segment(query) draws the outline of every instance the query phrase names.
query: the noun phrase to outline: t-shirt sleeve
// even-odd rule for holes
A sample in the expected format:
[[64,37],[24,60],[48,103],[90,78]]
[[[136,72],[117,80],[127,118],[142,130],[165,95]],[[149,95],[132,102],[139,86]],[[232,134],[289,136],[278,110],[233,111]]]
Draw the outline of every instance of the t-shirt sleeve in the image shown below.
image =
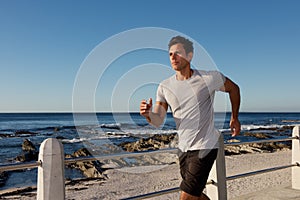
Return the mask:
[[159,84],[157,91],[156,97],[156,101],[161,102],[166,102],[166,101],[164,93],[162,84]]
[[221,89],[224,85],[226,78],[221,72],[217,71],[211,71],[211,74],[213,78],[212,85],[212,89],[216,91],[220,91]]

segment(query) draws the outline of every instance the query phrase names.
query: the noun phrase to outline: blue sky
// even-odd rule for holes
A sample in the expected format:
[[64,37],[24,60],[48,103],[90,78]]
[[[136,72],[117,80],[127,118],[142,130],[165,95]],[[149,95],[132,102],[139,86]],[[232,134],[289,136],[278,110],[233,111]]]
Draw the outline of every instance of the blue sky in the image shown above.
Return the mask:
[[[219,70],[238,84],[241,88],[242,100],[241,111],[258,112],[271,111],[285,111],[300,112],[300,95],[299,91],[300,81],[300,22],[300,2],[296,0],[281,1],[277,0],[253,1],[149,1],[114,1],[30,1],[1,0],[0,5],[0,83],[1,97],[0,112],[58,112],[72,111],[72,97],[75,82],[83,62],[98,45],[119,33],[137,28],[150,27],[159,27],[173,30],[183,33],[199,43],[208,53],[216,64]],[[131,92],[131,97],[123,99],[121,95],[114,96],[112,91],[120,82],[124,86],[136,83],[136,79],[123,80],[122,76],[137,66],[152,63],[168,65],[168,54],[164,51],[146,49],[121,56],[112,63],[99,82],[95,96],[95,110],[100,111],[115,111],[138,110],[138,103],[141,98],[155,97],[155,84],[137,86],[137,90]],[[137,78],[157,76],[149,71],[136,70],[135,74]],[[170,74],[164,72],[156,75],[162,78]],[[81,100],[83,111],[85,108],[85,96]],[[224,104],[216,104],[216,111]]]

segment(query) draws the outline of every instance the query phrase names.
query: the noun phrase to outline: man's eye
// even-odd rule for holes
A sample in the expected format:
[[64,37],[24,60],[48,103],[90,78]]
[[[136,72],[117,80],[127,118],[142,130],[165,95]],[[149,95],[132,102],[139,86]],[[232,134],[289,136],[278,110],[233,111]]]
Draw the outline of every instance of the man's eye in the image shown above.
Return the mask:
[[180,53],[178,52],[170,52],[169,55],[172,56],[176,55],[180,55]]

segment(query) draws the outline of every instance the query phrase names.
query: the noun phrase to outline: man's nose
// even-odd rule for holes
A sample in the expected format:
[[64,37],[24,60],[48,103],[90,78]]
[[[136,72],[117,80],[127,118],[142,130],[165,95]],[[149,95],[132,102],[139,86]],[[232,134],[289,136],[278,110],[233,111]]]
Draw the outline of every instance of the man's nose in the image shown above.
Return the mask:
[[177,54],[176,53],[172,53],[171,58],[173,61],[177,56]]

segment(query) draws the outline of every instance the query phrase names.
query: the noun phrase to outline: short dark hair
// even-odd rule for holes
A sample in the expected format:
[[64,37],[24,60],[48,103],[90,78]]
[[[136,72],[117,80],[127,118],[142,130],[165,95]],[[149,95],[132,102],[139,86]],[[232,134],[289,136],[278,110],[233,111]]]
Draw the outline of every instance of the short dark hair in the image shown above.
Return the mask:
[[193,43],[189,40],[181,36],[176,36],[172,38],[171,39],[168,45],[169,49],[172,47],[170,46],[172,46],[179,43],[183,44],[183,46],[187,54],[191,52],[193,53],[194,49],[193,47]]

